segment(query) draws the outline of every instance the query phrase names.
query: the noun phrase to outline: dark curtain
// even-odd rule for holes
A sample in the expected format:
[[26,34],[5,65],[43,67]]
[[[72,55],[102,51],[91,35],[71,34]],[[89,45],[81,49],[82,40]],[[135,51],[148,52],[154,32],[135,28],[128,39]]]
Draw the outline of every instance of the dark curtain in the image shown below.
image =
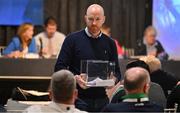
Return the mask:
[[[118,40],[121,45],[123,45],[128,48],[135,47],[136,45],[136,40],[142,38],[143,32],[146,26],[150,24],[151,24],[152,10],[152,0],[44,0],[44,18],[47,18],[48,16],[52,16],[57,19],[58,25],[58,30],[61,32],[65,33],[66,35],[72,32],[85,28],[84,17],[87,7],[91,4],[96,3],[102,5],[105,11],[106,20],[105,24],[111,27],[112,37]],[[7,45],[11,39],[15,34],[17,29],[17,26],[0,26],[0,45]],[[36,34],[44,29],[40,26],[36,26],[35,29],[35,34]]]

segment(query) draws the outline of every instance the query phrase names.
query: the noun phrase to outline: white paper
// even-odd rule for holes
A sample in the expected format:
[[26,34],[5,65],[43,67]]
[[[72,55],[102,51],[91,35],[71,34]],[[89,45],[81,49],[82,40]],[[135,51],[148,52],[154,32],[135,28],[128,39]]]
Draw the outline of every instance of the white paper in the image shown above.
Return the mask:
[[107,87],[108,86],[109,87],[115,85],[115,83],[113,79],[111,79],[103,80],[98,77],[94,80],[89,82],[87,82],[87,86],[90,87]]

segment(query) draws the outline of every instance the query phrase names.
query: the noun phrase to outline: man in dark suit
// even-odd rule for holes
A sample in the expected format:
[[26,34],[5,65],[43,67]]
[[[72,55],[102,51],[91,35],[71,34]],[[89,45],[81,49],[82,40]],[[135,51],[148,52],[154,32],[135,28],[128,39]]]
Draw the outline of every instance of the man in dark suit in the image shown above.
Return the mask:
[[148,93],[150,85],[150,77],[148,71],[145,70],[145,69],[138,67],[128,69],[125,73],[124,80],[124,87],[127,95],[123,96],[123,102],[115,104],[110,104],[106,106],[103,110],[105,112],[161,112],[163,111],[163,107],[157,105],[150,102],[149,103]]

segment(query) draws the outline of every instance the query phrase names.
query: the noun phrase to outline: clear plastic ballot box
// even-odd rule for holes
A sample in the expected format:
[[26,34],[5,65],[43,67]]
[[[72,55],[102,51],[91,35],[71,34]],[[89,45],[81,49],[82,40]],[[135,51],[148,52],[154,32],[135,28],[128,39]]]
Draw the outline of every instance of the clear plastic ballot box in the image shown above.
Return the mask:
[[111,79],[115,72],[115,62],[106,61],[98,60],[82,60],[81,63],[81,73],[83,73],[84,77],[83,77],[86,82],[87,82],[87,86],[90,87],[102,87],[113,86],[115,83],[113,79]]

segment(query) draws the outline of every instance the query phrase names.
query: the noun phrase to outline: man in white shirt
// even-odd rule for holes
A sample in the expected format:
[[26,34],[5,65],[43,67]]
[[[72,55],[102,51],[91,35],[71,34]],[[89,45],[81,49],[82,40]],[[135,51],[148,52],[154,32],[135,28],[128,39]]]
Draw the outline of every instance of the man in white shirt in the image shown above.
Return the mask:
[[46,105],[35,105],[31,106],[24,111],[26,113],[61,113],[88,113],[84,111],[80,111],[79,109],[75,108],[74,103],[77,97],[78,93],[76,87],[76,81],[73,74],[70,71],[66,70],[61,70],[57,72],[56,72],[52,75],[52,79],[51,80],[49,93],[52,100],[52,101],[50,104]]
[[40,55],[41,56],[46,58],[55,57],[57,56],[61,49],[61,47],[64,41],[65,37],[65,35],[57,31],[57,24],[55,19],[51,17],[50,17],[46,19],[44,23],[45,31],[40,33],[35,36],[36,44],[38,51]]

